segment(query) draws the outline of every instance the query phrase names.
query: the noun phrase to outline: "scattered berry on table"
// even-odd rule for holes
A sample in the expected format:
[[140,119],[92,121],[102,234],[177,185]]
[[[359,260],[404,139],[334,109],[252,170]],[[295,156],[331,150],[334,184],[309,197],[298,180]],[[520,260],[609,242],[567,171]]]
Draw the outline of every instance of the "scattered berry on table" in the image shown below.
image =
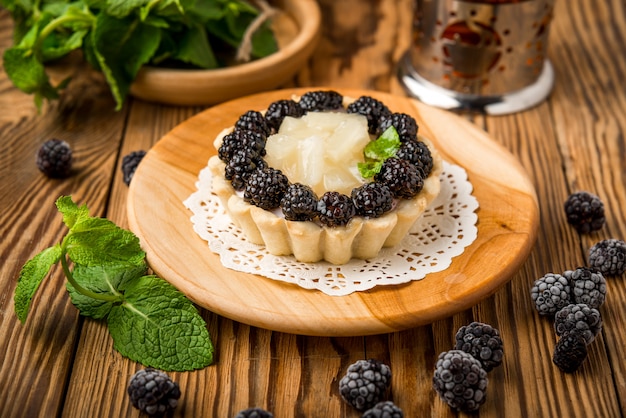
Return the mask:
[[266,153],[265,149],[266,141],[265,136],[257,132],[241,130],[235,130],[223,137],[222,142],[218,150],[218,156],[223,162],[227,163],[236,151],[241,150],[245,150],[256,153],[260,156],[264,156]]
[[43,143],[41,147],[38,150],[36,158],[36,164],[40,171],[50,178],[64,178],[70,176],[73,160],[72,155],[72,151],[68,143],[64,141],[56,139],[52,139]]
[[381,119],[378,135],[382,134],[385,130],[391,126],[394,126],[400,138],[401,142],[412,140],[417,140],[418,125],[413,117],[404,113],[393,113]]
[[179,385],[175,382],[164,372],[149,367],[138,371],[132,376],[127,390],[132,404],[141,411],[153,417],[162,416],[176,408],[178,400],[181,395]]
[[299,104],[305,112],[314,111],[324,111],[341,109],[343,105],[343,96],[335,91],[331,90],[326,91],[311,91],[302,95],[299,101]]
[[341,397],[349,404],[360,411],[364,411],[373,407],[381,401],[391,383],[391,371],[389,367],[380,361],[373,359],[367,360],[359,360],[348,367],[346,374],[339,382],[339,389]]
[[582,303],[588,305],[589,307],[599,309],[605,300],[607,291],[606,281],[603,275],[598,271],[584,267],[580,267],[574,270],[564,271],[563,276],[569,280],[571,291],[572,303]]
[[254,110],[250,110],[245,113],[241,115],[235,124],[235,129],[238,130],[258,132],[266,137],[271,134],[271,129],[266,120],[263,114]]
[[393,206],[393,196],[389,187],[385,184],[377,182],[370,182],[364,184],[361,186],[352,190],[351,195],[356,211],[357,215],[373,218],[376,218],[391,210]]
[[249,176],[244,191],[244,200],[247,202],[266,210],[273,209],[279,207],[282,198],[288,188],[289,182],[286,176],[279,170],[269,167],[254,170]]
[[121,168],[123,175],[123,180],[127,187],[130,183],[139,164],[147,153],[143,150],[137,150],[139,151],[134,151],[124,156],[122,162]]
[[356,209],[352,200],[349,196],[335,191],[330,191],[325,193],[324,193],[318,202],[317,209],[320,222],[327,226],[333,227],[346,225],[356,214]]
[[553,363],[563,372],[568,373],[572,373],[578,369],[587,356],[587,346],[586,341],[582,333],[576,332],[572,332],[561,338],[561,339],[557,342],[553,356]]
[[424,142],[413,140],[407,140],[402,143],[395,156],[399,158],[407,160],[416,165],[418,169],[420,169],[422,177],[426,179],[431,172],[433,165],[433,159],[430,151]]
[[570,195],[564,205],[567,221],[570,224],[580,233],[584,234],[601,229],[605,222],[604,204],[599,197],[591,193],[584,191],[580,191]]
[[591,308],[585,304],[570,304],[558,311],[555,316],[554,328],[558,336],[563,337],[572,332],[579,332],[584,337],[587,344],[591,343],[602,328],[602,319],[599,311],[595,308]]
[[369,409],[362,414],[361,418],[403,418],[404,414],[402,410],[391,401],[384,401],[376,404],[373,408]]
[[368,130],[370,134],[375,134],[379,131],[380,123],[383,117],[390,116],[391,112],[387,106],[380,101],[369,96],[361,96],[352,103],[346,109],[348,113],[357,113],[366,116],[368,123]]
[[242,149],[240,150],[236,150],[226,165],[225,170],[225,179],[230,180],[234,189],[239,190],[243,190],[249,177],[252,172],[259,168],[264,168],[266,165],[263,159],[258,156],[258,154],[248,150]]
[[234,418],[273,418],[273,414],[261,408],[256,407],[252,407],[238,412]]
[[318,200],[317,196],[311,187],[299,183],[295,183],[289,185],[280,203],[281,208],[286,220],[293,221],[309,221],[313,219],[317,216],[317,210]]
[[596,269],[606,276],[618,276],[623,274],[626,270],[626,241],[615,239],[607,239],[599,242],[592,246],[589,252],[589,266]]
[[455,349],[467,352],[480,361],[484,370],[488,372],[502,363],[503,355],[503,344],[498,330],[487,324],[479,322],[472,322],[471,324],[460,327],[456,334],[455,338],[456,342]]
[[540,315],[553,315],[562,308],[571,303],[571,288],[570,283],[567,278],[559,274],[553,273],[548,273],[536,280],[530,292],[531,296],[537,310]]
[[440,397],[452,408],[457,411],[472,412],[477,411],[486,399],[486,391],[488,383],[487,373],[484,369],[479,361],[470,354],[460,350],[450,350],[439,355],[435,368],[433,379],[433,387]]
[[377,181],[387,185],[390,189],[394,197],[410,199],[417,195],[423,188],[424,182],[420,172],[415,165],[406,160],[395,157],[391,157],[384,162],[379,173],[376,174],[374,178]]
[[290,99],[285,99],[273,102],[270,104],[265,114],[265,118],[268,125],[274,132],[278,131],[285,117],[290,116],[290,117],[299,118],[304,115],[304,111],[298,103]]

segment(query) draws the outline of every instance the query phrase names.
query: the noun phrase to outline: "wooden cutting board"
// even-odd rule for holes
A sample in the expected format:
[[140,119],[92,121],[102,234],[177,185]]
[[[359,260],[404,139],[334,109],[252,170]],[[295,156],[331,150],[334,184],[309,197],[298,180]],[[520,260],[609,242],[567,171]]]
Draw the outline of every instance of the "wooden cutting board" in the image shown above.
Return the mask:
[[536,238],[539,221],[537,197],[530,179],[514,156],[473,124],[451,113],[433,108],[411,99],[372,91],[335,89],[344,95],[356,98],[362,95],[370,95],[383,101],[392,111],[411,114],[416,118],[421,134],[431,139],[446,161],[465,168],[479,204],[477,239],[443,271],[427,275],[423,280],[400,285],[382,286],[340,297],[259,276],[233,271],[222,266],[218,257],[194,231],[190,219],[192,213],[182,204],[195,190],[197,175],[216,151],[212,144],[214,137],[223,129],[233,125],[240,115],[248,110],[263,110],[273,101],[311,90],[306,88],[275,91],[242,98],[213,107],[187,120],[172,130],[149,151],[136,171],[129,190],[128,213],[130,228],[140,239],[151,267],[157,274],[170,282],[200,306],[226,317],[255,326],[289,333],[326,336],[365,335],[397,331],[429,323],[471,307],[506,283],[527,258]]

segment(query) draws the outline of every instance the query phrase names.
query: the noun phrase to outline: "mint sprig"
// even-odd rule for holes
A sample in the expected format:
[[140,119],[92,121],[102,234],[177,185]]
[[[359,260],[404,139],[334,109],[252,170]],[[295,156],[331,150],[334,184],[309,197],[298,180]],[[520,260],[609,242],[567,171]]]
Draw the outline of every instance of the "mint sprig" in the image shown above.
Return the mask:
[[56,203],[58,209],[63,215],[63,221],[69,230],[62,242],[44,250],[25,263],[20,273],[14,296],[16,314],[21,322],[25,322],[35,293],[53,265],[60,262],[67,280],[66,286],[72,302],[83,316],[95,319],[106,319],[116,349],[123,355],[144,365],[168,371],[182,371],[202,368],[212,363],[214,350],[204,321],[193,304],[180,292],[166,281],[154,275],[149,275],[144,252],[141,248],[139,240],[132,232],[120,228],[109,220],[89,216],[87,206],[77,206],[69,196],[59,197]]
[[385,160],[395,155],[400,147],[401,143],[398,133],[394,126],[390,126],[375,140],[368,143],[365,147],[363,152],[366,161],[357,163],[361,176],[366,179],[372,178],[378,173],[379,173]]

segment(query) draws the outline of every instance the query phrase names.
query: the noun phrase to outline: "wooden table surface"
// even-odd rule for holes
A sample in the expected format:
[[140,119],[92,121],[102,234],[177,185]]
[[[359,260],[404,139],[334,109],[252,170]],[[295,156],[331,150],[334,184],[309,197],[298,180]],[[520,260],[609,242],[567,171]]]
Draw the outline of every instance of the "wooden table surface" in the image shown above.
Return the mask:
[[[558,272],[586,265],[588,248],[603,238],[626,238],[626,158],[626,4],[621,0],[558,0],[551,30],[549,51],[557,81],[550,99],[533,109],[512,115],[494,117],[474,116],[471,120],[517,156],[536,188],[541,215],[538,239],[528,259],[507,284],[471,309],[428,325],[389,334],[360,337],[307,337],[254,328],[201,309],[216,347],[216,363],[200,371],[169,374],[180,384],[183,393],[174,417],[233,417],[237,411],[252,406],[264,407],[278,417],[359,417],[358,413],[341,400],[337,386],[348,365],[362,358],[376,358],[390,365],[393,375],[390,397],[410,418],[456,416],[433,392],[431,381],[436,355],[451,348],[456,329],[474,320],[489,323],[500,330],[505,350],[504,364],[490,373],[486,401],[478,415],[482,417],[616,417],[626,415],[626,395],[626,288],[623,277],[608,278],[608,298],[601,308],[604,330],[589,347],[589,356],[576,374],[562,374],[550,361],[557,340],[550,321],[535,312],[528,292],[534,280],[549,272]],[[157,105],[131,99],[118,112],[101,79],[91,76],[78,78],[59,101],[46,106],[38,113],[30,96],[18,92],[0,70],[0,417],[140,417],[125,392],[129,377],[142,366],[116,353],[105,324],[80,317],[65,292],[63,273],[57,268],[39,291],[26,324],[21,324],[14,313],[13,294],[21,266],[36,253],[58,241],[66,232],[53,202],[62,194],[88,204],[92,213],[127,227],[126,204],[128,189],[123,183],[120,168],[122,156],[139,149],[147,150],[172,128],[205,108]],[[404,94],[395,79],[394,67],[409,43],[411,0],[321,0],[324,23],[322,39],[308,65],[284,86],[330,86],[368,89]],[[569,193],[584,189],[599,195],[606,207],[606,224],[599,232],[580,236],[566,222],[562,205]],[[64,180],[50,180],[37,170],[34,156],[41,143],[52,138],[65,139],[75,149],[75,174]],[[8,13],[0,9],[0,51],[11,45],[12,27]]]

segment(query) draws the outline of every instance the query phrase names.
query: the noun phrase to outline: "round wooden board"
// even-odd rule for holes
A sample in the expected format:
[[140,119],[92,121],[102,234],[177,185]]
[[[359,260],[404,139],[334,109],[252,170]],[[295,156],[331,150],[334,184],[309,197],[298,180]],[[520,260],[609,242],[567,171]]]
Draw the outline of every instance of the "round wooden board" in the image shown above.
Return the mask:
[[198,174],[216,151],[212,144],[214,137],[225,127],[232,126],[241,114],[250,109],[263,110],[273,101],[312,90],[304,88],[275,91],[237,99],[209,109],[180,124],[163,138],[149,151],[136,171],[129,190],[128,213],[130,227],[139,237],[150,265],[157,274],[170,282],[200,306],[231,319],[262,328],[297,334],[327,336],[348,336],[387,333],[429,323],[471,307],[506,283],[526,259],[536,239],[539,220],[538,202],[532,183],[515,157],[476,126],[451,113],[429,107],[412,99],[371,91],[334,89],[347,96],[370,95],[383,101],[392,111],[411,114],[416,118],[421,134],[430,137],[446,161],[465,167],[479,205],[477,239],[444,271],[427,275],[424,279],[401,285],[379,286],[371,290],[338,297],[259,276],[226,269],[204,241],[193,230],[190,211],[181,203],[194,192]]

